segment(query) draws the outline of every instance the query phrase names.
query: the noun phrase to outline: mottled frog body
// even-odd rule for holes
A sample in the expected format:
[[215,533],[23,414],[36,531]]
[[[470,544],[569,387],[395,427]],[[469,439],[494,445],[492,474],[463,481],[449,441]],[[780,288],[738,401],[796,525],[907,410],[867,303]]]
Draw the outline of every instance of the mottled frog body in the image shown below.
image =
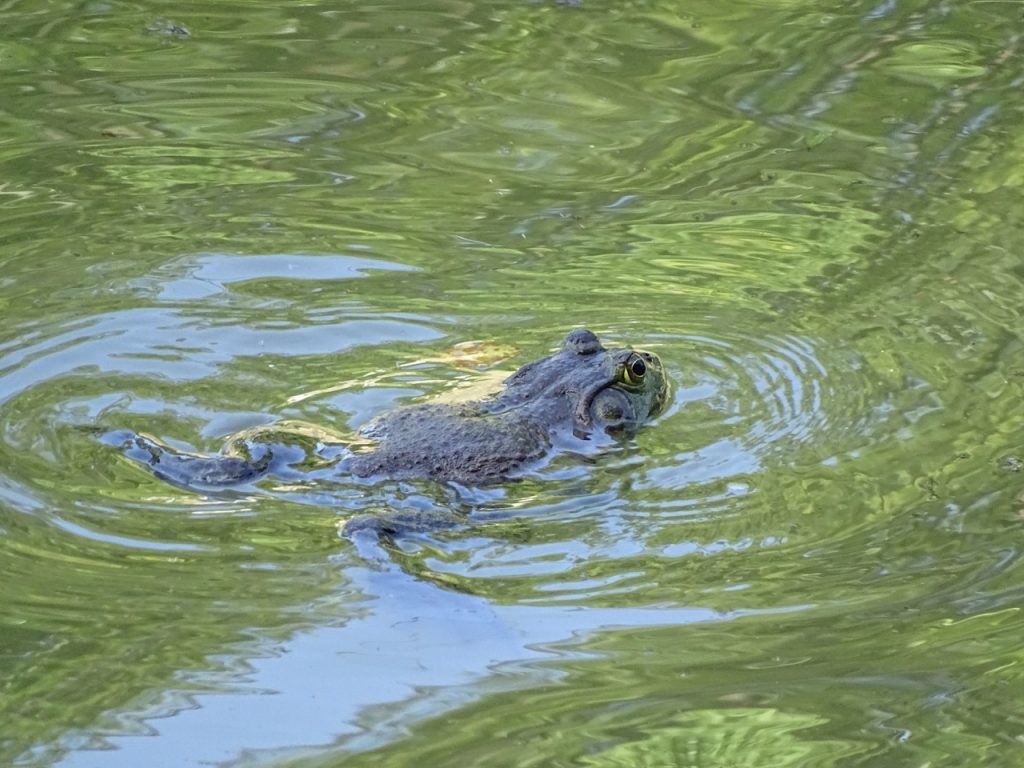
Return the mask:
[[[359,477],[432,480],[470,485],[491,485],[516,476],[566,442],[591,440],[600,436],[628,437],[664,406],[668,386],[659,360],[654,354],[623,348],[606,349],[591,331],[579,329],[570,332],[556,353],[523,366],[505,381],[501,391],[489,398],[467,403],[428,403],[398,408],[373,420],[361,432],[366,442],[338,463],[339,471]],[[147,464],[158,476],[181,486],[207,489],[247,483],[274,469],[275,452],[290,453],[272,443],[251,442],[247,455],[198,456],[176,451],[150,438],[133,433],[120,439],[128,455]]]

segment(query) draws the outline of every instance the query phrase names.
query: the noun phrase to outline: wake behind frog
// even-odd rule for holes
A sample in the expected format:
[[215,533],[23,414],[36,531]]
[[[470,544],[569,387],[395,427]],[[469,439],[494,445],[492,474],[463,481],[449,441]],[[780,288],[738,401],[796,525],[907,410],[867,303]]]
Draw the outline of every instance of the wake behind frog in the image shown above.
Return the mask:
[[[430,403],[401,407],[383,414],[360,431],[366,442],[336,461],[335,471],[362,478],[421,479],[475,486],[492,485],[517,476],[568,443],[605,435],[626,439],[664,407],[668,388],[661,362],[654,354],[625,348],[606,349],[591,331],[577,328],[568,334],[558,352],[523,366],[505,381],[502,390],[489,398],[465,403]],[[157,476],[178,485],[202,490],[243,484],[294,466],[295,450],[279,444],[247,440],[245,455],[200,456],[181,452],[141,435],[120,433],[118,439],[130,457],[148,465]]]

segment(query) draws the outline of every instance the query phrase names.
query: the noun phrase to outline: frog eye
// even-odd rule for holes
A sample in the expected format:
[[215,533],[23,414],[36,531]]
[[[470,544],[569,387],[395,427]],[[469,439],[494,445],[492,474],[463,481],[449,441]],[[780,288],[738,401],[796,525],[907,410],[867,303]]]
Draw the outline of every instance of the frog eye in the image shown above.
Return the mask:
[[639,384],[643,379],[647,371],[647,366],[644,360],[638,355],[633,355],[625,364],[622,375],[624,383],[629,384]]

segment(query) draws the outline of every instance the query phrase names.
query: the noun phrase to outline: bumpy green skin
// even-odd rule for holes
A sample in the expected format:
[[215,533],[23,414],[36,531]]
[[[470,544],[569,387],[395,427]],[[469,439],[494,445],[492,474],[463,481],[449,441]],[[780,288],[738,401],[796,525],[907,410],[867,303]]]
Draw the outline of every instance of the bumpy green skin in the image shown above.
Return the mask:
[[[660,362],[655,356],[626,349],[606,350],[592,332],[581,329],[569,334],[558,353],[524,366],[507,380],[502,391],[489,400],[458,405],[427,404],[397,409],[370,423],[362,434],[380,442],[372,452],[352,457],[342,465],[358,477],[380,475],[395,478],[420,478],[480,485],[498,483],[548,454],[559,435],[588,439],[600,433],[629,436],[664,404],[666,385]],[[638,384],[628,387],[622,383],[623,365],[639,356],[646,373]]]
[[[490,399],[460,404],[424,404],[395,409],[372,421],[363,431],[363,436],[374,441],[372,450],[352,454],[339,463],[339,471],[356,476],[432,480],[478,486],[501,482],[551,453],[555,446],[575,441],[628,437],[664,406],[668,388],[660,361],[653,354],[621,348],[605,349],[591,331],[579,329],[570,332],[557,353],[524,366],[505,381],[503,389]],[[233,456],[194,456],[181,453],[134,433],[124,443],[126,454],[149,465],[156,474],[171,482],[189,487],[220,487],[250,482],[275,467],[275,452],[288,453],[275,445],[254,446],[258,458],[252,460]]]

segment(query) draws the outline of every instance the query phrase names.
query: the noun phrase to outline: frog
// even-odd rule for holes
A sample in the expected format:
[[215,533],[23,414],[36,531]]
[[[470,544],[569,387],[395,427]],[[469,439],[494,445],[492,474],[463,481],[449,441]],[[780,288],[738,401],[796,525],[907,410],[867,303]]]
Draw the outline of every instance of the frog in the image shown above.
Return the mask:
[[[665,407],[669,389],[663,364],[655,353],[624,347],[606,348],[591,330],[579,328],[571,330],[554,353],[526,364],[510,375],[493,395],[464,402],[427,402],[397,407],[373,419],[330,460],[334,472],[358,478],[439,482],[472,487],[491,486],[518,478],[560,450],[630,439]],[[266,475],[285,472],[325,445],[343,442],[307,425],[286,425],[273,432],[293,439],[268,441],[258,430],[234,436],[220,455],[188,454],[147,435],[121,432],[115,439],[127,456],[148,466],[160,478],[178,486],[201,491],[249,484]],[[309,450],[296,450],[296,444],[304,442]]]

